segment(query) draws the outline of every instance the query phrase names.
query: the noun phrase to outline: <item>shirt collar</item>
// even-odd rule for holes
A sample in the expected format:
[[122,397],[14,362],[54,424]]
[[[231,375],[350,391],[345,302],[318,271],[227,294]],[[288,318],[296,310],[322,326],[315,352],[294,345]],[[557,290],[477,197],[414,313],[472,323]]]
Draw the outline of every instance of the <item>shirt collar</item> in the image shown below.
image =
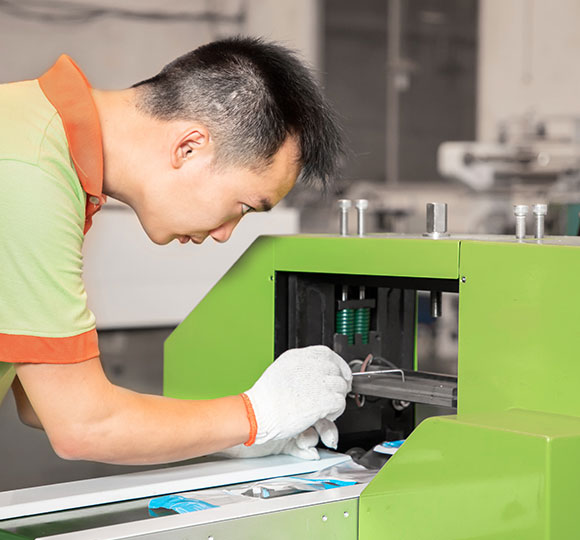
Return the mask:
[[92,97],[90,84],[80,69],[68,55],[62,55],[52,67],[38,79],[42,91],[57,111],[62,120],[67,139],[72,160],[83,188],[88,195],[99,198],[98,206],[104,202],[105,198],[102,194],[103,180],[103,153],[101,129],[97,109]]

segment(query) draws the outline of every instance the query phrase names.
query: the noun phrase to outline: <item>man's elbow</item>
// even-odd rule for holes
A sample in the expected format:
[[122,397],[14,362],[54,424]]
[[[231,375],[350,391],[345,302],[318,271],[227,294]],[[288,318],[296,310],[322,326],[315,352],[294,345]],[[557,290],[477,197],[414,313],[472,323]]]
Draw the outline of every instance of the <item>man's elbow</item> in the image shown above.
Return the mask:
[[84,460],[89,461],[103,461],[102,456],[97,455],[96,449],[98,445],[92,440],[89,434],[83,429],[76,426],[66,425],[62,425],[55,429],[47,429],[47,434],[52,447],[55,454],[62,459],[74,461]]

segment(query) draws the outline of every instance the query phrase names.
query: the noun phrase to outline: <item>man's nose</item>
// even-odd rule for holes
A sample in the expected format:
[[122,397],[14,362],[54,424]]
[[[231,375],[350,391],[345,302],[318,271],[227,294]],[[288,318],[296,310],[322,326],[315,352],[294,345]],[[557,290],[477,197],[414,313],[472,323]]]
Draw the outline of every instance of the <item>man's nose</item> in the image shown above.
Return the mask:
[[223,224],[209,233],[212,238],[216,241],[220,243],[226,242],[231,236],[235,228],[241,219],[241,216],[233,219]]

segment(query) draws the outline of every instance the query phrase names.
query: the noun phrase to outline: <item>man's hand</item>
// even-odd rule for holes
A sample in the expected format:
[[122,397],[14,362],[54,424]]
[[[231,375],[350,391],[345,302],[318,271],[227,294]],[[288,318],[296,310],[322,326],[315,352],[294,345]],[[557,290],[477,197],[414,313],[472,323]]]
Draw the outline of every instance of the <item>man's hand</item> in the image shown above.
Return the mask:
[[282,354],[264,373],[251,389],[246,394],[251,403],[257,424],[256,444],[261,445],[269,441],[292,439],[323,419],[334,420],[341,415],[345,408],[345,399],[352,386],[352,371],[341,357],[326,346],[312,346],[307,348],[289,350]]
[[310,460],[316,460],[321,459],[316,448],[320,438],[325,446],[336,449],[338,438],[338,434],[337,429],[334,423],[326,419],[322,419],[313,426],[295,437],[287,439],[275,440],[271,440],[263,444],[255,444],[249,447],[242,444],[218,453],[233,458],[256,458],[270,455],[287,454],[301,459]]

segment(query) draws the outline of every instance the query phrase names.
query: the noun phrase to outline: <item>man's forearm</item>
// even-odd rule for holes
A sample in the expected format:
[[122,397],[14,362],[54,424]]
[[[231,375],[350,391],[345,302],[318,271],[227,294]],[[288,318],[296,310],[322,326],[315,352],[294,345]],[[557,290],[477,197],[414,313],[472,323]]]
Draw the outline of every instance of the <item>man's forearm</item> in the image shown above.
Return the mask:
[[[151,464],[178,461],[218,451],[248,441],[249,425],[241,396],[233,396],[203,401],[180,400],[165,397],[140,394],[115,386],[113,401],[118,409],[87,425],[82,422],[72,427],[72,433],[66,435],[66,442],[60,445],[59,454],[66,459],[81,459],[120,464]],[[81,437],[75,436],[78,431],[82,433]]]
[[247,441],[250,429],[242,397],[235,396],[203,401],[183,400],[137,393],[111,384],[105,377],[98,358],[74,365],[22,365],[17,367],[18,376],[56,452],[65,459],[80,459],[119,464],[152,464],[182,460],[217,451]]

